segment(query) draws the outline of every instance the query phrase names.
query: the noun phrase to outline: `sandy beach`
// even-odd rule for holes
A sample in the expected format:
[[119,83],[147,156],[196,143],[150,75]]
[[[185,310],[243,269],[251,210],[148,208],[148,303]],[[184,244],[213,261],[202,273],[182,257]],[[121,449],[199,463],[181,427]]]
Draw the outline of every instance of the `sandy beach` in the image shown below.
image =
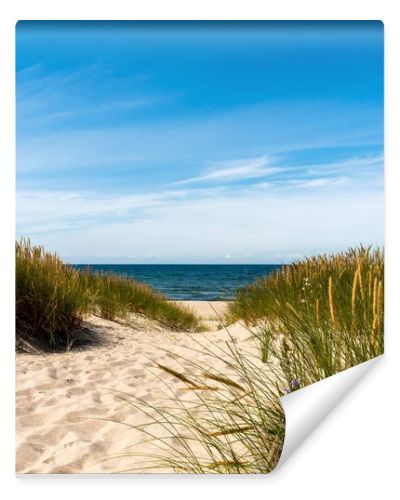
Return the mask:
[[[96,340],[89,346],[61,353],[39,354],[16,353],[16,473],[90,473],[123,472],[136,465],[138,472],[151,472],[146,469],[140,470],[140,458],[131,453],[132,447],[143,439],[143,434],[134,427],[146,422],[146,418],[143,413],[119,398],[117,393],[128,393],[154,405],[165,404],[165,385],[178,397],[185,393],[183,389],[184,384],[174,376],[156,369],[156,362],[180,371],[185,368],[174,359],[173,353],[181,354],[206,366],[206,355],[198,351],[200,344],[208,346],[213,342],[223,349],[232,341],[249,349],[254,349],[247,330],[237,323],[229,327],[229,333],[222,327],[221,317],[226,307],[226,302],[186,302],[202,319],[208,330],[203,333],[190,334],[183,332],[173,332],[146,318],[133,316],[127,324],[121,324],[93,316],[87,318],[86,325]],[[103,461],[115,453],[125,456]],[[223,360],[215,368],[226,370]],[[147,445],[141,445],[139,451],[146,454]]]

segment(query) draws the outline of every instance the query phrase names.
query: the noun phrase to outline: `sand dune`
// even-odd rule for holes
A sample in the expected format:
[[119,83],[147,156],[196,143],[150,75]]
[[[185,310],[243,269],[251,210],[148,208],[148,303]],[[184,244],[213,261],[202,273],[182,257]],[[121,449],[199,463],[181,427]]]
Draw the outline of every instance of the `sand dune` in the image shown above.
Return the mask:
[[[190,306],[204,319],[210,331],[189,335],[185,333],[168,331],[152,321],[138,317],[132,317],[128,326],[92,316],[87,319],[87,326],[96,337],[94,344],[84,349],[52,354],[32,354],[16,353],[16,472],[21,473],[98,473],[123,471],[135,465],[143,472],[148,469],[140,469],[141,457],[131,456],[101,461],[113,454],[126,454],[130,446],[137,444],[143,439],[142,432],[127,425],[137,426],[145,422],[147,418],[141,412],[118,397],[119,392],[129,393],[155,405],[165,402],[165,388],[162,381],[179,396],[183,383],[173,376],[155,369],[155,361],[178,370],[182,369],[169,351],[187,356],[206,364],[205,355],[198,352],[198,342],[208,345],[213,342],[222,347],[233,338],[236,344],[249,346],[249,331],[237,324],[229,328],[229,334],[221,326],[219,317],[224,311],[226,303],[213,303],[213,308],[205,302],[189,302]],[[143,444],[139,451],[145,454],[147,449]],[[222,360],[220,369],[225,370]]]

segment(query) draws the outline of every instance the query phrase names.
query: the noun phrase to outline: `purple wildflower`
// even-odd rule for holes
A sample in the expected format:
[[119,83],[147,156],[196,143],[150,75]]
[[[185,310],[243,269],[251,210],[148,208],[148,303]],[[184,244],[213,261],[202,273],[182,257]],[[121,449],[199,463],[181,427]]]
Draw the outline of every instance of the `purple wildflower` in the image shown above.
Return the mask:
[[300,387],[300,382],[299,380],[295,378],[290,381],[290,390],[293,391],[298,390]]
[[286,387],[283,392],[285,393],[283,394],[288,394],[297,390],[300,389],[300,382],[297,378],[293,379],[289,382],[289,387]]

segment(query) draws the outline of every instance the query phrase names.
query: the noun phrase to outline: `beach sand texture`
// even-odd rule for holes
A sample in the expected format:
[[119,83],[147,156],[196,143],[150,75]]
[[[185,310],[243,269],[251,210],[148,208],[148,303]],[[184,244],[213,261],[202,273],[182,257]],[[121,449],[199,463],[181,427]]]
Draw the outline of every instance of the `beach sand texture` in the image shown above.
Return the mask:
[[[186,302],[202,318],[209,331],[190,335],[182,332],[172,332],[145,318],[133,317],[128,326],[93,316],[88,318],[87,325],[97,337],[96,343],[83,349],[68,352],[45,354],[16,353],[16,473],[90,473],[123,472],[135,465],[138,472],[151,472],[140,465],[142,458],[138,456],[127,456],[101,461],[113,454],[129,454],[129,447],[138,443],[144,438],[143,433],[126,425],[137,426],[147,421],[143,413],[119,398],[114,391],[131,394],[155,406],[165,404],[165,385],[179,397],[189,395],[184,390],[184,383],[172,375],[156,369],[155,362],[180,371],[184,369],[174,358],[171,352],[184,355],[204,366],[207,361],[204,353],[198,352],[198,342],[208,346],[213,342],[223,349],[233,340],[237,346],[244,345],[247,349],[256,349],[246,329],[237,323],[229,327],[229,334],[221,325],[220,316],[226,308],[225,302]],[[211,360],[215,367],[228,374],[224,361]],[[149,450],[145,444],[135,451],[145,454]]]

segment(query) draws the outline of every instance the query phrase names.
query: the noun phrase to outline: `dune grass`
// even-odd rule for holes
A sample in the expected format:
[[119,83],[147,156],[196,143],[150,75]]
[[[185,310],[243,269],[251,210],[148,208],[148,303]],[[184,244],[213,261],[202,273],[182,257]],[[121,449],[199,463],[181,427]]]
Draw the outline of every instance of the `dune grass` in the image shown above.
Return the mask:
[[[188,397],[178,396],[160,375],[160,384],[165,384],[166,404],[157,407],[132,395],[122,394],[117,395],[146,415],[147,423],[140,427],[145,439],[137,447],[152,445],[154,449],[132,465],[131,471],[172,469],[177,472],[208,473],[268,473],[276,466],[283,446],[285,423],[279,396],[288,393],[382,354],[384,346],[384,258],[382,250],[361,247],[330,256],[320,256],[293,263],[237,292],[236,300],[229,305],[228,320],[244,322],[260,347],[259,357],[239,349],[233,337],[223,348],[214,344],[198,346],[198,350],[211,360],[207,363],[192,357],[172,356],[181,368],[157,365],[158,370],[179,379]],[[17,325],[45,336],[52,342],[69,334],[71,328],[77,328],[83,314],[94,311],[108,318],[123,317],[130,312],[140,312],[179,329],[199,327],[196,319],[189,313],[168,302],[145,285],[135,283],[125,278],[77,271],[65,265],[56,257],[26,243],[17,245]],[[224,362],[228,370],[217,370],[214,366],[222,366]],[[137,457],[141,450],[129,452]]]
[[70,337],[80,330],[83,316],[90,313],[96,313],[108,319],[122,319],[130,313],[141,313],[174,330],[195,331],[200,328],[198,320],[187,308],[167,301],[164,296],[155,292],[148,286],[126,278],[109,274],[105,275],[79,271],[61,261],[57,255],[48,253],[41,246],[32,246],[28,240],[16,241],[16,328],[18,333],[24,333],[50,346],[70,346]]
[[[215,343],[192,346],[187,356],[170,354],[179,366],[174,368],[158,364],[160,386],[165,386],[165,404],[155,405],[132,394],[116,393],[117,397],[126,402],[144,415],[144,424],[133,427],[143,433],[143,438],[121,454],[109,456],[103,460],[132,457],[132,467],[117,472],[155,471],[185,473],[218,473],[241,474],[269,473],[274,469],[280,457],[284,441],[285,417],[279,398],[282,392],[279,388],[285,383],[255,356],[248,353],[244,355],[236,346],[236,341],[232,338],[221,347]],[[179,379],[181,396],[177,397],[175,391],[176,385],[169,383],[165,375]],[[201,362],[192,358],[193,350],[202,354]]]
[[263,362],[273,358],[279,360],[288,382],[303,386],[322,379],[382,354],[384,346],[384,261],[383,250],[360,247],[330,256],[324,255],[307,259],[285,266],[266,277],[259,279],[253,284],[238,291],[236,301],[230,304],[228,315],[229,321],[242,320],[249,326],[262,325],[258,331]]
[[104,318],[112,320],[126,317],[131,313],[139,313],[158,321],[165,326],[173,330],[194,331],[201,329],[198,319],[189,309],[182,305],[167,301],[164,295],[156,292],[146,284],[134,281],[130,278],[109,273],[96,273],[87,270],[79,272],[79,278],[82,288],[88,292],[92,309]]
[[63,344],[68,345],[70,336],[80,328],[82,316],[90,311],[90,302],[88,294],[82,289],[78,272],[72,268],[64,265],[58,257],[44,251],[42,247],[32,247],[28,241],[21,241],[16,243],[16,328],[18,333],[27,333],[33,338],[52,346]]
[[[230,304],[227,317],[231,321],[243,321],[261,348],[258,357],[237,348],[232,337],[228,353],[214,344],[199,349],[216,361],[207,368],[197,366],[193,361],[178,357],[184,370],[178,371],[159,365],[161,370],[175,376],[191,391],[197,394],[197,405],[171,394],[172,405],[154,408],[149,403],[130,396],[125,399],[150,417],[150,423],[142,428],[148,440],[154,442],[158,451],[136,466],[164,469],[169,467],[178,472],[269,473],[278,462],[284,441],[284,413],[280,405],[279,397],[377,356],[383,353],[384,303],[383,291],[384,269],[383,250],[360,247],[337,255],[315,257],[291,264],[239,291],[235,301]],[[231,373],[214,371],[212,366],[221,366],[222,359]],[[162,427],[163,433],[157,432],[157,425]]]

